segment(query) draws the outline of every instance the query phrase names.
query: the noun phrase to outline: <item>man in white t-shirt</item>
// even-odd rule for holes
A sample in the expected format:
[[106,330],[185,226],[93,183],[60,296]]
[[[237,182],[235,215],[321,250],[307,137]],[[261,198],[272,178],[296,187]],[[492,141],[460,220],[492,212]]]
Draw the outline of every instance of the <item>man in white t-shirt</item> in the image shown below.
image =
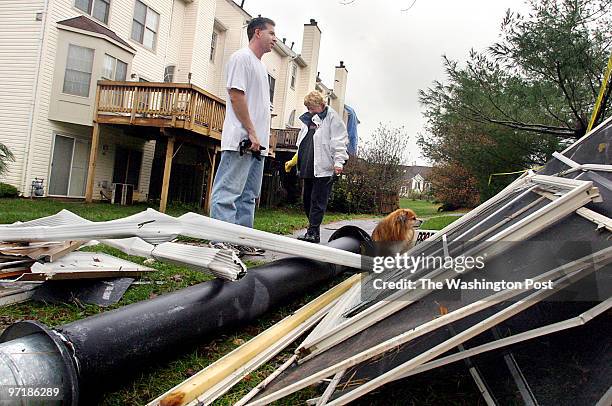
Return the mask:
[[[261,60],[263,54],[271,51],[276,42],[274,29],[275,23],[267,18],[259,17],[253,19],[246,28],[249,41],[248,46],[235,52],[231,57],[226,67],[226,87],[227,91],[226,110],[221,142],[221,159],[214,181],[211,200],[211,217],[231,223],[253,228],[255,201],[260,194],[265,157],[269,148],[270,124],[270,93],[267,69]],[[240,145],[243,140],[249,140],[251,145],[248,150],[241,150]]]

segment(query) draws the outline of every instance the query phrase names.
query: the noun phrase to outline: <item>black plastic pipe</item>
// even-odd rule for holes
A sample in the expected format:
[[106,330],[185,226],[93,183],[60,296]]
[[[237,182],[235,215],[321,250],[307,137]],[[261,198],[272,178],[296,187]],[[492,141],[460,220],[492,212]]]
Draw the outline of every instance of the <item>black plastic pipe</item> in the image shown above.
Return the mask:
[[[146,364],[167,352],[175,352],[223,329],[235,327],[258,318],[274,307],[328,281],[342,271],[339,267],[322,262],[296,257],[283,259],[252,269],[241,280],[232,282],[215,279],[174,292],[60,326],[52,331],[40,323],[29,321],[19,322],[9,327],[0,337],[1,343],[33,334],[45,335],[53,341],[64,364],[57,368],[66,382],[64,392],[72,401],[63,404],[78,404],[79,388],[86,393],[101,382],[114,380],[128,371]],[[369,243],[369,236],[359,228],[348,226],[339,230],[333,235],[329,245],[335,248],[360,253],[362,243]]]

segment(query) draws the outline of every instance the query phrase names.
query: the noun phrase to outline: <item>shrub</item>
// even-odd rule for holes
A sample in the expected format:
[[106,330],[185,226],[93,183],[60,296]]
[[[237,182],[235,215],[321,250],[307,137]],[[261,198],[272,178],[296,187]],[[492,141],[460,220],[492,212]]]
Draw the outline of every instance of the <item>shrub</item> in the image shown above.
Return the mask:
[[19,193],[17,189],[13,186],[9,184],[4,183],[0,183],[0,197],[17,197]]
[[433,194],[436,200],[442,203],[445,208],[452,210],[463,207],[470,208],[477,206],[480,199],[477,180],[462,166],[455,164],[441,164],[433,167],[429,179],[431,181]]

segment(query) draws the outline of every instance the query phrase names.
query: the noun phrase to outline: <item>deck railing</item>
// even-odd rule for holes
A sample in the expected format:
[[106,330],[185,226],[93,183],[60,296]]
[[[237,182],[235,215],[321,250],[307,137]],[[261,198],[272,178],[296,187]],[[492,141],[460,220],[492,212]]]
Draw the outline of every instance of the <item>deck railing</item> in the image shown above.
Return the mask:
[[219,135],[222,129],[225,112],[225,102],[221,99],[192,84],[176,83],[131,82],[98,81],[98,89],[96,118],[101,122],[183,128],[207,135]]
[[297,149],[297,140],[299,132],[299,129],[289,128],[291,129],[271,129],[271,138],[274,137],[276,138],[276,143],[275,145],[277,149],[281,148],[288,149]]

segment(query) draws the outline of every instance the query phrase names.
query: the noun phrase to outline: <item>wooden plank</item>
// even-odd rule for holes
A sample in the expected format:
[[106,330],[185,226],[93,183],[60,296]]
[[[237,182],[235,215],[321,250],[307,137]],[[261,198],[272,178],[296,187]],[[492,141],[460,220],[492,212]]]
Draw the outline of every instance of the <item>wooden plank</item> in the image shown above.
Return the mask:
[[160,207],[159,212],[165,213],[167,205],[167,202],[169,187],[171,172],[173,156],[174,152],[174,147],[175,137],[169,137],[167,141],[167,145],[166,152],[164,170],[162,188],[161,192]]
[[214,146],[211,159],[209,161],[211,165],[211,169],[209,173],[207,185],[207,191],[206,195],[204,212],[208,215],[210,214],[210,210],[212,191],[212,187],[214,180],[216,160],[217,151],[217,147]]
[[56,272],[56,271],[45,273],[41,272],[31,273],[25,273],[17,279],[17,281],[24,282],[28,282],[52,280],[64,280],[87,279],[109,278],[122,277],[138,277],[147,272],[153,272],[150,270],[146,270],[142,269],[138,270],[103,270],[103,271],[92,269],[81,269],[78,271],[68,271]]
[[91,145],[86,187],[85,200],[90,204],[93,200],[93,192],[95,173],[99,144],[99,134],[100,130],[98,122],[94,120],[93,126],[92,141]]
[[131,125],[135,118],[137,110],[137,106],[139,102],[139,92],[137,88],[133,91],[132,96],[132,101],[131,110],[130,123]]
[[76,250],[82,246],[86,241],[68,241],[68,242],[57,247],[45,249],[47,251],[42,253],[41,258],[48,262],[53,262],[64,256],[69,253]]

